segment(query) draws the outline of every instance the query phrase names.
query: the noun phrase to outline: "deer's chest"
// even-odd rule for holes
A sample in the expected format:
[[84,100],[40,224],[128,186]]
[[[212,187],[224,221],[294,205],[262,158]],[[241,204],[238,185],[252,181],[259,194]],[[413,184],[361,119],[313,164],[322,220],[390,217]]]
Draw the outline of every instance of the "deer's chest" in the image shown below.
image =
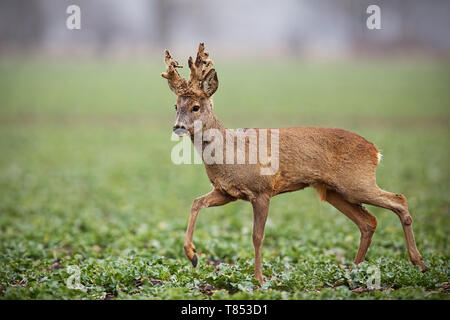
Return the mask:
[[267,189],[268,184],[264,176],[259,175],[257,168],[247,165],[243,166],[235,165],[213,165],[209,166],[206,166],[206,172],[214,188],[219,190],[235,198],[250,201],[263,191]]

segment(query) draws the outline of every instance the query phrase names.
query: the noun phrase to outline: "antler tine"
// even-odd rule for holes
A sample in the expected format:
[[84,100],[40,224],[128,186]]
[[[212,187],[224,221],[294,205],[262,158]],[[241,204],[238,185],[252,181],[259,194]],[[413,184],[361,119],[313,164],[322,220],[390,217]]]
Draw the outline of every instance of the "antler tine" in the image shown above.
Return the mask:
[[166,65],[167,69],[166,73],[162,73],[161,76],[167,79],[168,79],[169,86],[177,95],[181,90],[186,88],[187,84],[185,79],[181,77],[176,68],[182,68],[182,66],[176,61],[171,57],[170,52],[166,49],[164,53],[165,53],[164,57],[164,61]]
[[201,82],[211,69],[214,63],[209,57],[209,53],[204,50],[204,43],[199,44],[198,52],[194,63],[193,57],[189,57],[188,63],[191,73],[189,79],[189,84],[199,86]]

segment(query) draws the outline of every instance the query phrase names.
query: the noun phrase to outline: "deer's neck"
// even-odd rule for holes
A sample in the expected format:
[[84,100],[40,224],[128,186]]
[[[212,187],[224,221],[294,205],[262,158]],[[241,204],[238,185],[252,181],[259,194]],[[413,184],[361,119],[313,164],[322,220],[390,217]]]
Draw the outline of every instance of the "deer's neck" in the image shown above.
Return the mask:
[[214,129],[219,130],[222,134],[223,136],[225,133],[225,128],[221,123],[217,117],[213,112],[210,121],[206,126],[206,129],[204,129],[204,132],[210,129]]
[[[221,133],[222,137],[225,137],[226,131],[226,129],[221,123],[217,117],[213,112],[207,122],[207,123],[204,124],[202,130],[202,139],[206,138],[211,133],[217,130]],[[194,144],[195,135],[196,134],[191,134],[191,140]],[[205,141],[204,144],[207,145],[207,144],[212,141]]]
[[[203,160],[204,162],[204,156],[203,152],[207,146],[214,142],[218,143],[218,145],[224,147],[224,140],[226,136],[226,129],[221,123],[215,114],[212,113],[207,122],[203,126],[201,133],[197,132],[191,135],[191,140],[194,145],[194,147]],[[204,163],[208,170],[209,165],[205,162]],[[219,139],[219,141],[215,140]]]

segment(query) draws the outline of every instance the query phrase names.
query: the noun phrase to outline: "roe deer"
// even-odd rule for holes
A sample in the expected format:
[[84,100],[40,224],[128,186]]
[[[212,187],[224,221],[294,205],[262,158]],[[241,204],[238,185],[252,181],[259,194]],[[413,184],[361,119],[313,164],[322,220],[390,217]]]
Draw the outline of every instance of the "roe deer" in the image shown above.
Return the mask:
[[[260,171],[261,163],[227,164],[214,164],[203,163],[214,190],[194,200],[192,205],[184,243],[185,253],[195,267],[198,261],[195,248],[192,241],[195,222],[199,211],[204,208],[223,205],[239,199],[249,201],[253,207],[254,222],[252,235],[255,255],[254,267],[255,277],[261,285],[263,283],[261,253],[264,230],[268,214],[270,198],[279,194],[303,189],[310,186],[316,189],[321,199],[328,202],[359,226],[361,235],[359,248],[354,261],[355,265],[363,261],[377,225],[377,219],[361,205],[368,204],[388,209],[397,214],[403,227],[410,259],[414,265],[419,265],[423,272],[427,269],[416,246],[412,226],[412,219],[409,212],[405,196],[384,191],[376,185],[375,170],[382,156],[374,145],[355,133],[340,129],[312,127],[293,127],[289,128],[270,129],[278,131],[279,165],[278,170],[271,175],[262,175]],[[218,88],[218,77],[211,61],[201,42],[195,61],[190,56],[188,62],[190,70],[189,80],[183,79],[175,68],[181,68],[166,49],[164,60],[168,71],[161,76],[167,79],[170,89],[177,95],[176,110],[176,121],[173,130],[177,135],[188,134],[194,142],[194,122],[201,121],[202,126],[198,129],[204,132],[210,129],[215,129],[226,135],[226,131],[213,112],[212,96]],[[202,151],[211,142],[202,141],[199,152],[203,156]],[[259,135],[265,129],[252,129]],[[245,142],[248,148],[248,138]]]

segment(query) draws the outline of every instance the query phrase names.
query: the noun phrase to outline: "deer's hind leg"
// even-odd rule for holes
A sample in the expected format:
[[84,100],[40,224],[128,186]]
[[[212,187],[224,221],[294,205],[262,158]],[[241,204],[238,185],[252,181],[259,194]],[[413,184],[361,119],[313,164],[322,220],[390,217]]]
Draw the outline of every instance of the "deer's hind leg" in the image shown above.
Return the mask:
[[400,220],[403,228],[406,240],[409,256],[412,263],[421,267],[423,272],[424,272],[428,269],[422,260],[421,256],[417,248],[412,227],[412,218],[409,212],[406,199],[404,195],[391,193],[376,187],[361,202],[388,209],[396,213]]
[[377,221],[375,217],[370,213],[360,204],[355,204],[348,201],[340,194],[336,192],[327,190],[326,197],[324,200],[328,202],[345,215],[350,219],[357,225],[361,233],[360,244],[354,261],[355,265],[363,261],[364,261],[366,253],[371,243],[372,237],[375,231],[377,225]]

